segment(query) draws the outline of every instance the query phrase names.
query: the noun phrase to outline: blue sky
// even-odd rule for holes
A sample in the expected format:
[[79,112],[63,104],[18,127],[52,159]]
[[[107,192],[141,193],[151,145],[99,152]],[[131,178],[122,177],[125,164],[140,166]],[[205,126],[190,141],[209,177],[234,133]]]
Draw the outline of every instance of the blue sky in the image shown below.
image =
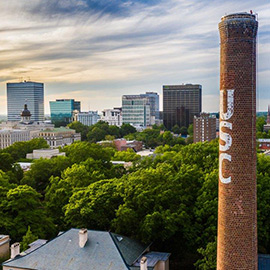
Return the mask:
[[0,15],[1,19],[0,32],[0,114],[6,113],[6,82],[17,81],[22,79],[45,82],[45,112],[49,113],[49,101],[58,98],[75,98],[82,101],[83,110],[100,110],[120,106],[122,94],[135,94],[147,91],[155,91],[162,94],[162,85],[167,84],[198,83],[203,85],[203,111],[218,111],[219,95],[219,43],[218,24],[222,16],[229,13],[253,10],[259,14],[258,55],[258,110],[266,110],[270,100],[270,4],[268,0],[245,1],[193,0],[132,0],[11,0],[0,2]]

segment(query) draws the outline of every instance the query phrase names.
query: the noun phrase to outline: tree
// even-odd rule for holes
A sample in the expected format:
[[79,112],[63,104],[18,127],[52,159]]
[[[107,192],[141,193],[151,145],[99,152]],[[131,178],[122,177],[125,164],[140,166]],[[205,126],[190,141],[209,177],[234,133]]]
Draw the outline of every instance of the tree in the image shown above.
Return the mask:
[[109,128],[109,135],[114,136],[116,138],[120,138],[121,134],[120,136],[120,128],[114,125],[110,125]]
[[91,157],[96,160],[98,159],[101,160],[108,162],[112,159],[111,158],[114,154],[115,150],[111,148],[103,148],[103,147],[99,145],[94,143],[90,143],[85,141],[86,142],[76,142],[70,145],[63,148],[63,151],[66,152],[67,157],[70,159],[71,164],[83,162],[84,161]]
[[26,251],[24,250],[28,249],[29,245],[30,244],[39,238],[33,234],[31,230],[31,228],[32,227],[28,226],[28,229],[25,235],[23,236],[22,241],[20,244],[20,248],[21,252]]
[[45,190],[49,182],[49,178],[52,176],[61,176],[62,171],[64,170],[71,165],[70,159],[64,156],[59,156],[51,159],[42,159],[35,160],[31,166],[30,170],[25,173],[23,179],[21,180],[21,184],[26,184],[34,188],[39,192],[44,193]]
[[181,133],[181,129],[180,128],[177,124],[173,126],[172,131],[174,134],[180,134]]
[[266,123],[266,120],[264,116],[259,116],[261,117],[257,117],[256,122],[256,131],[259,132],[263,132],[263,127]]
[[67,125],[71,129],[75,129],[76,133],[80,133],[81,135],[81,140],[84,141],[87,139],[87,135],[89,131],[89,127],[81,123],[77,121],[73,122]]
[[187,133],[191,136],[193,136],[193,124],[190,124],[187,131],[189,132]]
[[12,157],[9,153],[0,153],[0,170],[4,171],[8,171],[11,170],[12,166],[12,165],[14,161]]
[[115,211],[121,203],[122,199],[120,193],[116,191],[117,183],[117,179],[110,180],[105,180],[94,183],[85,188],[78,191],[73,194],[65,208],[66,209],[65,214],[66,220],[71,226],[80,227],[93,228],[101,230],[109,230],[111,221],[115,216]]
[[107,133],[106,132],[104,129],[97,127],[95,127],[89,131],[87,135],[87,138],[89,142],[95,143],[95,142],[104,140]]
[[182,135],[186,136],[188,133],[188,131],[186,127],[184,126],[183,125],[180,129],[180,131],[181,135]]
[[21,185],[14,188],[9,189],[4,199],[2,199],[0,205],[0,209],[2,209],[3,213],[0,220],[0,227],[2,232],[10,234],[12,239],[21,240],[26,233],[28,226],[31,226],[31,229],[34,234],[42,238],[51,237],[55,235],[55,228],[50,218],[47,217],[40,201],[41,195],[32,188],[26,185]]
[[217,266],[216,267],[217,248],[217,240],[216,237],[214,242],[209,242],[204,250],[203,248],[198,249],[198,253],[200,253],[203,257],[203,258],[199,260],[194,264],[196,267],[196,269],[203,270],[215,270]]
[[136,133],[136,128],[129,124],[125,123],[124,122],[120,128],[120,133],[121,137],[123,137],[131,133]]
[[132,149],[127,149],[127,151],[119,151],[115,152],[115,153],[112,159],[116,161],[122,161],[131,162],[141,159],[140,155],[136,154]]
[[2,150],[3,153],[9,153],[13,159],[14,163],[15,162],[22,158],[25,158],[27,153],[29,153],[33,152],[34,149],[37,149],[48,148],[49,146],[46,141],[42,138],[36,138],[29,141],[23,142],[16,142],[10,146]]

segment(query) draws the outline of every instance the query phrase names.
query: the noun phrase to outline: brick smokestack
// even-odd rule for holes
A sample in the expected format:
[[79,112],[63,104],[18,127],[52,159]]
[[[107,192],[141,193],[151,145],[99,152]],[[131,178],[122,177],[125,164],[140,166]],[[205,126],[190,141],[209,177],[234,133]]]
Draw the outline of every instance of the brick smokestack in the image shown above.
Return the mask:
[[220,133],[219,160],[219,193],[218,216],[218,237],[217,260],[217,270],[257,270],[257,217],[256,186],[256,39],[258,24],[255,15],[247,13],[239,13],[224,16],[219,24],[220,38]]

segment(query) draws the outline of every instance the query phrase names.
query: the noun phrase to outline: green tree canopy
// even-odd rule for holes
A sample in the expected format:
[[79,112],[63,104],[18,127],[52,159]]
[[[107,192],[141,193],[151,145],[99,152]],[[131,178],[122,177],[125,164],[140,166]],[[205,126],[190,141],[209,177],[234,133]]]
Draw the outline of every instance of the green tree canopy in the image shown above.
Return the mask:
[[81,140],[84,141],[87,139],[87,135],[89,131],[89,127],[81,123],[81,122],[76,121],[74,122],[73,122],[69,124],[68,123],[68,127],[71,129],[73,129],[77,132],[75,133],[80,133],[81,135]]

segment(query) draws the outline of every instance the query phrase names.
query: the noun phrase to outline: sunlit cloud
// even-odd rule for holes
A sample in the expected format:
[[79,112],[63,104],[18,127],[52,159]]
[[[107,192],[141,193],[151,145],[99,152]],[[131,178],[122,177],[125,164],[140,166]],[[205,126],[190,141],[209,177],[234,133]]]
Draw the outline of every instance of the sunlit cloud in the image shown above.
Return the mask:
[[[47,1],[37,0],[1,1],[0,6],[1,25],[0,30],[0,95],[5,96],[6,81],[17,81],[22,79],[45,82],[45,112],[49,112],[48,101],[57,98],[75,98],[82,101],[83,110],[99,110],[121,105],[121,95],[126,94],[135,94],[147,91],[156,91],[162,94],[162,84],[199,83],[203,85],[203,111],[218,111],[219,67],[219,45],[218,22],[225,13],[253,10],[259,14],[258,81],[259,98],[270,99],[268,92],[270,72],[270,5],[263,1],[220,1],[148,0],[111,0],[53,0]],[[5,102],[1,100],[0,114],[6,112]],[[258,102],[260,110],[265,110],[265,102]]]

